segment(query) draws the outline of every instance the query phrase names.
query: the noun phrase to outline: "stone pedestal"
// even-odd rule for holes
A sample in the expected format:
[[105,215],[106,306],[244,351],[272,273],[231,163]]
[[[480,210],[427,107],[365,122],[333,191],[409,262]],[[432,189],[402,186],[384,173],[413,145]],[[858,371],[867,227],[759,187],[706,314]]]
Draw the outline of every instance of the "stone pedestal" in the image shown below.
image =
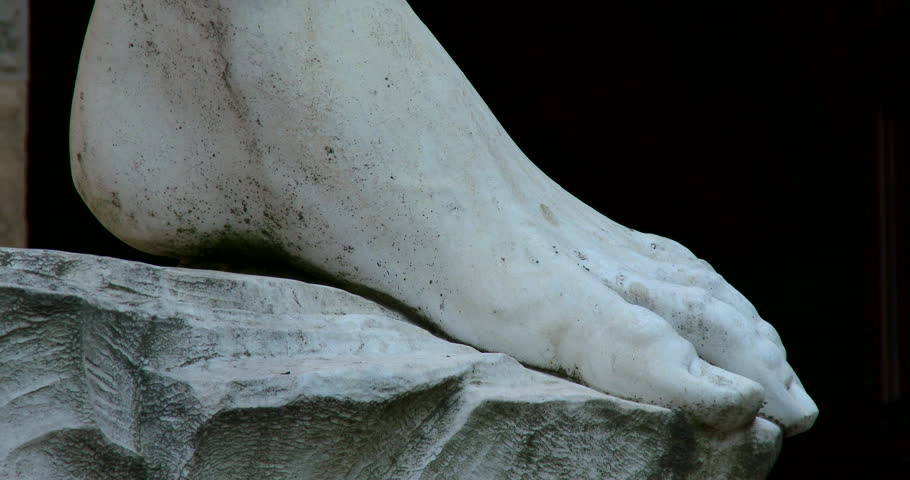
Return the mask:
[[47,480],[85,478],[100,480],[300,478],[337,479],[760,479],[769,472],[781,445],[781,429],[762,418],[742,430],[720,434],[697,424],[680,412],[622,400],[554,376],[527,369],[511,358],[439,339],[391,310],[342,290],[284,279],[175,268],[162,268],[107,258],[48,251],[0,248],[0,478]]

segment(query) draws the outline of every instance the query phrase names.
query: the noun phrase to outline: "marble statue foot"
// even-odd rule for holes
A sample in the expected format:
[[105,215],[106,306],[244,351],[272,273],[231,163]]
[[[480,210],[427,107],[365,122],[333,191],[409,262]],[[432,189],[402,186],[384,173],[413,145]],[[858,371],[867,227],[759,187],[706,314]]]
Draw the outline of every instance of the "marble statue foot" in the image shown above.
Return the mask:
[[183,258],[235,258],[251,255],[319,273],[336,284],[397,302],[456,339],[485,350],[506,353],[527,364],[563,372],[596,389],[630,399],[681,409],[707,425],[728,431],[752,423],[756,415],[775,421],[789,435],[810,428],[818,411],[787,363],[781,340],[747,300],[702,261],[673,241],[624,228],[599,214],[553,183],[522,154],[454,63],[404,0],[263,2],[236,0],[145,2],[97,0],[84,47],[73,107],[71,144],[73,176],[82,197],[105,226],[124,241],[148,253]]

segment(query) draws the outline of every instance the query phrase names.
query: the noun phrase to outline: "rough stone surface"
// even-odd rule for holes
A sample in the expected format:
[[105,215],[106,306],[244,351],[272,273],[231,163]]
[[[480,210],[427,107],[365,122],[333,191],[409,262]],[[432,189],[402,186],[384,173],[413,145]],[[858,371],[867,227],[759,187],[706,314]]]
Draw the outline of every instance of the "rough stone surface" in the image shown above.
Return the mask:
[[[239,0],[137,2],[130,0],[98,0],[86,35],[72,107],[71,164],[76,187],[96,217],[117,237],[147,253],[178,258],[228,259],[231,264],[248,254],[307,271],[345,289],[395,299],[456,340],[487,351],[501,352],[536,368],[563,372],[602,392],[683,411],[716,428],[735,431],[753,423],[756,414],[777,423],[791,436],[811,427],[819,411],[788,363],[781,338],[749,302],[706,263],[672,240],[631,230],[595,212],[547,178],[520,150],[449,56],[404,0],[255,2]],[[613,182],[648,180],[613,178],[606,163],[600,175],[607,190]]]
[[155,267],[121,260],[59,252],[0,248],[0,479],[195,479],[288,478],[414,479],[763,478],[780,450],[781,429],[762,418],[740,431],[720,433],[696,425],[680,412],[618,399],[553,376],[525,368],[506,355],[481,352],[436,338],[389,309],[341,290],[284,279],[199,270]]

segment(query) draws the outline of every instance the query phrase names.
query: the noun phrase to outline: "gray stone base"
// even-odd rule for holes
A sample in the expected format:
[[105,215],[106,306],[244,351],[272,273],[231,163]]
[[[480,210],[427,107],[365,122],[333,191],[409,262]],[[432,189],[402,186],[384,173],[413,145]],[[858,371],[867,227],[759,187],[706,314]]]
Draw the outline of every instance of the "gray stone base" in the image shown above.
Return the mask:
[[525,368],[506,355],[481,352],[436,338],[392,311],[341,290],[284,279],[154,266],[107,258],[48,251],[0,248],[0,478],[31,479],[423,479],[764,478],[782,446],[778,427],[759,418],[746,430],[724,434],[703,429],[678,412],[618,399],[559,378]]

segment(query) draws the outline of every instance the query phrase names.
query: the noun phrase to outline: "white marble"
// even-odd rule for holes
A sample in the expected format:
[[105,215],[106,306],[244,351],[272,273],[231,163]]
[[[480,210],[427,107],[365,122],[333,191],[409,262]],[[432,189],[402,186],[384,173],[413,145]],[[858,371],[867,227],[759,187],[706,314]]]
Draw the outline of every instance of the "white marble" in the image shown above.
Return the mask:
[[0,449],[0,478],[27,480],[163,480],[300,479],[551,479],[614,478],[760,479],[768,473],[780,449],[782,433],[773,423],[758,418],[746,428],[722,434],[696,423],[680,412],[618,399],[565,380],[524,368],[507,355],[483,352],[437,338],[381,306],[341,290],[283,279],[177,268],[161,268],[128,261],[59,252],[0,248]]
[[520,151],[449,56],[403,0],[249,2],[245,0],[143,2],[98,0],[85,42],[73,106],[71,143],[73,175],[80,193],[100,221],[120,239],[146,252],[187,259],[220,257],[234,263],[243,255],[305,269],[348,289],[399,302],[452,337],[486,351],[503,352],[528,365],[562,372],[596,389],[629,399],[681,410],[717,429],[730,432],[752,424],[757,416],[775,421],[789,435],[807,430],[818,412],[788,363],[780,337],[747,300],[708,265],[674,241],[624,228],[589,208],[546,177]]

